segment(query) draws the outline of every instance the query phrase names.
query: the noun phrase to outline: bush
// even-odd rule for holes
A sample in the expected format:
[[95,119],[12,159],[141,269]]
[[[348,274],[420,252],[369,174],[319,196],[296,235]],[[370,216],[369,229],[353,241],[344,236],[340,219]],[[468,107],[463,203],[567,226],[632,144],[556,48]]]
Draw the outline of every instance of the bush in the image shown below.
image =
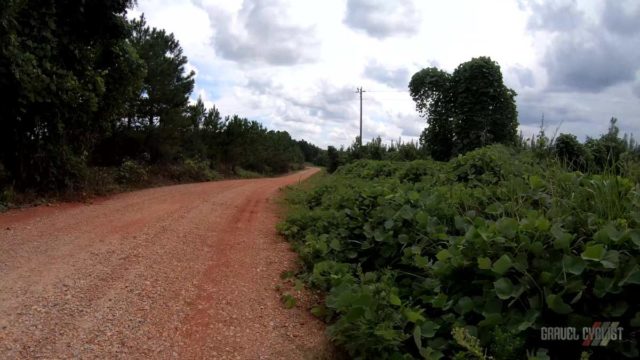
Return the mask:
[[187,159],[187,160],[173,164],[160,167],[157,170],[159,175],[167,178],[172,181],[179,182],[191,182],[210,181],[222,178],[220,174],[210,168],[208,163],[209,162],[191,159]]
[[[122,177],[123,168],[105,167],[90,167],[88,170],[83,187],[83,192],[96,195],[104,195],[119,190],[118,182],[122,180],[121,175]],[[140,182],[136,182],[133,184],[141,184]]]
[[[312,286],[327,291],[326,305],[331,337],[355,358],[465,358],[464,353],[481,347],[496,359],[524,358],[528,352],[578,358],[584,349],[579,342],[552,342],[540,340],[540,326],[591,326],[594,321],[619,321],[625,329],[624,339],[590,350],[595,357],[604,359],[635,358],[639,356],[636,338],[632,335],[640,326],[640,305],[635,299],[640,287],[640,184],[627,178],[609,175],[589,175],[567,171],[556,165],[537,166],[529,152],[517,153],[500,145],[475,150],[446,164],[417,162],[404,165],[386,162],[362,161],[345,166],[297,199],[309,206],[296,209],[279,228],[293,244],[303,260],[306,278]],[[478,344],[464,343],[477,338]]]
[[148,168],[144,165],[139,163],[132,160],[125,160],[119,168],[116,177],[118,183],[129,185],[142,185],[148,182],[149,178],[149,172]]
[[555,154],[562,163],[569,169],[574,171],[578,170],[585,171],[588,164],[588,157],[586,149],[577,139],[575,135],[567,134],[560,134],[555,140],[553,148]]

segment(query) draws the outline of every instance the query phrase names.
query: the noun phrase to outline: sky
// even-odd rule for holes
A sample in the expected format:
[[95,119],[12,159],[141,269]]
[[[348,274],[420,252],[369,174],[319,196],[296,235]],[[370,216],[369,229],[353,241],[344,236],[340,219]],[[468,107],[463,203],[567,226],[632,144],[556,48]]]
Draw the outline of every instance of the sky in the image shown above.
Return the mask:
[[479,56],[489,56],[500,64],[506,86],[516,90],[520,129],[526,137],[537,133],[543,116],[547,134],[573,132],[580,140],[606,132],[610,117],[617,117],[621,133],[633,133],[640,138],[640,0],[549,1],[505,0],[480,1],[474,0],[403,0],[139,0],[127,16],[136,17],[143,13],[149,25],[174,33],[189,60],[187,68],[197,73],[192,102],[200,97],[208,107],[215,106],[225,115],[237,114],[262,123],[270,129],[288,131],[294,138],[307,140],[321,147],[351,145],[359,131],[359,96],[355,89],[363,86],[363,137],[365,142],[379,135],[386,142],[416,140],[427,123],[416,111],[407,89],[411,75],[424,68],[435,66],[451,73],[459,64]]

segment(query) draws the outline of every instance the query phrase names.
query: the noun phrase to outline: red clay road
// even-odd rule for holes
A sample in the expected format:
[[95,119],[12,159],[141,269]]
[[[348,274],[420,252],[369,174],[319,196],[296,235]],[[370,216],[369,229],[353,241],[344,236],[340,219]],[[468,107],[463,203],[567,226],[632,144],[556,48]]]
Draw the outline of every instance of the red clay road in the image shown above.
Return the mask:
[[285,309],[275,288],[282,283],[280,272],[294,268],[296,256],[275,232],[277,219],[275,199],[281,187],[298,182],[318,171],[312,168],[285,177],[247,180],[233,180],[163,187],[121,194],[96,201],[92,204],[64,204],[11,211],[0,215],[0,359],[42,358],[265,359],[311,359],[320,357],[327,345],[323,324],[314,318],[303,308]]

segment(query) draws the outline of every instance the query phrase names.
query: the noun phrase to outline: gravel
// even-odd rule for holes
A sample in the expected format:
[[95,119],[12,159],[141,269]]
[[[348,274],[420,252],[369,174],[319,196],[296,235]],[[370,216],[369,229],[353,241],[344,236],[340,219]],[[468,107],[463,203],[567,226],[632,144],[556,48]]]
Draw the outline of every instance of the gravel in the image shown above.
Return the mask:
[[122,194],[97,200],[90,204],[62,204],[10,211],[0,215],[0,359],[42,358],[65,358],[102,359],[106,358],[215,359],[310,359],[331,357],[324,324],[310,315],[304,301],[292,309],[284,309],[276,285],[281,284],[280,273],[295,267],[296,255],[276,233],[277,212],[274,200],[280,188],[312,175],[318,169],[308,169],[302,172],[278,178],[221,181],[156,188]]

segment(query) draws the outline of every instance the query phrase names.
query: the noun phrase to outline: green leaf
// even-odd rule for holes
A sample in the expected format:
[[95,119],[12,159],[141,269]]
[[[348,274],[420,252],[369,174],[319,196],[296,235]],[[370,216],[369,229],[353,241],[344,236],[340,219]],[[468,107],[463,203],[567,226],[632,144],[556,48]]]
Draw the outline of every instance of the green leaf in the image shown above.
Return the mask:
[[546,296],[546,302],[549,308],[555,312],[559,314],[567,314],[572,312],[574,310],[569,305],[565,303],[560,295],[554,294],[550,294]]
[[389,300],[390,304],[398,306],[402,305],[401,304],[401,300],[397,295],[392,293],[391,295],[390,293]]
[[539,231],[544,232],[548,231],[550,229],[551,225],[550,221],[547,219],[543,217],[539,217],[535,222],[536,227]]
[[559,226],[554,225],[551,229],[551,232],[554,237],[554,249],[569,249],[572,240],[573,240],[574,236],[566,232]]
[[614,269],[618,267],[619,261],[619,252],[615,250],[611,250],[607,251],[604,257],[600,262],[605,268]]
[[518,221],[512,218],[504,217],[496,221],[496,228],[502,235],[508,239],[512,239],[516,236],[519,226]]
[[388,230],[393,228],[394,222],[392,219],[387,219],[384,223],[384,228]]
[[444,261],[452,257],[452,254],[447,249],[443,249],[436,254],[436,258],[441,261]]
[[487,314],[483,314],[485,318],[477,324],[479,325],[477,326],[486,327],[491,327],[499,324],[503,322],[503,315],[500,313],[489,313]]
[[477,260],[478,265],[479,269],[486,270],[491,269],[491,261],[489,258],[485,257],[479,257]]
[[429,219],[429,215],[424,211],[420,211],[416,213],[415,217],[417,222],[422,225],[427,224]]
[[414,201],[416,201],[420,199],[420,194],[418,192],[414,191],[410,191],[408,194],[408,196],[409,200]]
[[584,261],[580,258],[576,256],[564,255],[563,258],[563,265],[566,271],[572,274],[576,275],[580,275],[584,270],[586,265]]
[[413,338],[417,348],[420,349],[422,349],[422,333],[421,328],[419,325],[415,325],[414,328],[413,334]]
[[629,306],[626,301],[617,301],[617,302],[610,304],[607,308],[606,313],[611,316],[614,317],[621,317],[628,310]]
[[485,210],[486,213],[494,215],[498,215],[504,212],[504,208],[502,204],[498,202],[495,202],[487,207]]
[[494,287],[497,295],[500,299],[505,300],[511,298],[514,292],[514,286],[510,279],[506,278],[501,278],[494,282]]
[[588,243],[587,242],[585,249],[582,253],[581,255],[582,259],[594,261],[599,261],[603,258],[605,253],[605,249],[603,245],[602,244]]
[[512,262],[508,255],[504,254],[493,264],[492,270],[496,273],[500,275],[502,275],[507,272],[512,265]]
[[640,248],[640,229],[629,229],[628,231],[627,229],[627,234],[636,247]]
[[473,310],[474,306],[474,304],[471,298],[466,296],[464,296],[458,300],[458,302],[454,309],[459,313],[463,315]]
[[430,338],[434,337],[440,327],[441,326],[436,323],[432,321],[428,320],[421,325],[422,330],[421,328],[422,335],[426,338]]
[[622,286],[628,284],[640,284],[640,270],[638,267],[638,265],[634,265],[624,276],[622,280],[617,285]]
[[420,349],[420,354],[424,359],[431,360],[438,360],[444,357],[444,355],[440,350],[436,350],[430,347],[426,347],[428,348],[424,348]]
[[605,296],[610,289],[613,282],[609,279],[604,278],[598,275],[597,274],[594,284],[593,288],[593,292],[596,297],[601,298]]
[[447,299],[447,295],[443,293],[439,293],[431,302],[432,306],[436,308],[442,308],[446,305]]
[[529,183],[532,189],[536,190],[539,189],[543,188],[545,186],[545,182],[544,181],[541,177],[536,175],[532,175],[529,179]]
[[416,323],[420,321],[424,321],[425,319],[420,312],[420,311],[408,308],[404,308],[402,312],[405,317],[409,322]]

